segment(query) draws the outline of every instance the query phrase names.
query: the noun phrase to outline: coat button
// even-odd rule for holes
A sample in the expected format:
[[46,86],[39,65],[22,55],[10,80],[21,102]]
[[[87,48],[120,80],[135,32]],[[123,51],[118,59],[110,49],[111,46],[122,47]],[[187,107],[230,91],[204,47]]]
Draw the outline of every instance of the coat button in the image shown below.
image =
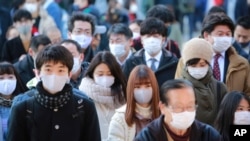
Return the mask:
[[58,110],[59,109],[54,109],[54,112],[57,112]]
[[59,125],[55,125],[55,129],[58,130],[59,129]]

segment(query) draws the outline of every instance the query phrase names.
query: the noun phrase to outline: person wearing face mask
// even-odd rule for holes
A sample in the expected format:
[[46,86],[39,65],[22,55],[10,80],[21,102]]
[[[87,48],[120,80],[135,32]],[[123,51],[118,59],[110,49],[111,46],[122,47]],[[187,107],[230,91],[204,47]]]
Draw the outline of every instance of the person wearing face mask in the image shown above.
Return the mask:
[[230,141],[230,126],[233,125],[250,125],[250,101],[249,96],[246,95],[246,94],[239,91],[233,91],[229,93],[223,98],[223,99],[220,105],[220,108],[214,124],[214,126],[220,133],[225,141]]
[[126,101],[126,80],[123,74],[120,66],[113,55],[108,51],[102,51],[97,53],[95,57],[91,61],[84,78],[83,78],[79,87],[79,90],[83,92],[93,100],[95,104],[97,110],[100,127],[102,141],[106,140],[108,136],[108,130],[112,116],[114,115],[116,109],[122,106]]
[[132,54],[132,53],[136,51],[134,50],[130,47],[132,43],[132,33],[130,29],[124,24],[120,23],[118,23],[111,26],[108,32],[109,41],[109,45],[110,51],[116,58],[117,62],[122,66],[125,62]]
[[127,101],[126,105],[122,106],[121,108],[117,109],[114,115],[111,120],[110,127],[109,125],[108,141],[132,141],[137,134],[149,123],[160,116],[160,112],[158,107],[159,101],[159,91],[158,84],[153,71],[145,65],[137,65],[132,71],[129,78],[127,85]]
[[32,141],[41,140],[80,141],[100,141],[100,132],[97,114],[93,101],[86,97],[82,97],[75,95],[72,86],[68,84],[71,73],[70,72],[73,66],[73,56],[65,47],[58,45],[45,47],[41,52],[39,52],[35,60],[35,64],[40,81],[37,83],[35,91],[33,91],[33,97],[13,106],[11,112],[8,124],[8,133],[7,137],[9,141],[26,141],[29,139]]
[[125,63],[123,67],[123,71],[126,77],[128,78],[131,71],[134,67],[140,64],[144,64],[151,68],[155,73],[159,86],[161,86],[161,84],[167,80],[172,79],[174,78],[175,70],[176,72],[176,67],[178,62],[178,58],[176,57],[170,52],[165,49],[161,48],[164,41],[164,37],[166,33],[165,30],[165,26],[163,22],[157,18],[149,17],[151,18],[146,18],[141,24],[141,30],[140,30],[142,45],[143,43],[143,48],[135,52]]
[[168,80],[161,86],[160,91],[160,98],[159,107],[162,114],[160,117],[154,120],[150,123],[136,136],[134,141],[199,141],[197,140],[204,141],[221,141],[221,137],[219,133],[216,129],[209,125],[205,123],[199,121],[195,119],[196,113],[196,99],[192,83],[186,80],[182,79],[178,79],[174,80]]
[[26,10],[21,9],[16,11],[13,17],[14,25],[18,31],[20,35],[10,40],[6,41],[1,52],[1,60],[3,61],[7,61],[13,63],[17,62],[20,59],[28,52],[31,38],[32,37],[31,32],[33,23],[32,22],[32,17],[30,13]]
[[21,60],[15,63],[14,64],[15,69],[16,69],[20,76],[23,83],[28,85],[26,86],[29,87],[29,84],[26,83],[31,80],[34,76],[35,78],[35,73],[33,72],[34,68],[35,70],[34,61],[38,53],[44,48],[51,43],[50,39],[45,35],[40,35],[32,37],[30,44],[30,46],[28,52],[25,57]]
[[[152,17],[157,18],[163,22],[165,26],[165,27],[164,31],[165,33],[163,37],[164,39],[163,38],[162,48],[164,48],[172,53],[178,58],[182,57],[181,56],[179,47],[175,40],[174,42],[173,37],[169,38],[170,33],[173,32],[174,32],[175,34],[176,30],[171,31],[171,25],[174,24],[175,20],[175,17],[172,11],[165,5],[161,4],[159,4],[152,6],[146,13],[146,18]],[[133,43],[132,47],[134,47],[137,51],[144,47],[143,46],[142,40],[139,36],[139,38],[133,39]]]
[[250,63],[250,55],[249,57],[250,49],[250,16],[243,16],[238,19],[237,18],[236,26],[234,32],[234,37],[237,43],[239,43],[244,52],[247,54],[248,58],[247,58]]
[[81,12],[75,12],[77,13],[73,13],[70,18],[68,24],[68,38],[73,40],[77,42],[81,46],[82,50],[84,53],[84,61],[91,62],[91,61],[94,56],[94,52],[90,46],[94,35],[96,34],[100,34],[104,33],[106,29],[105,27],[105,30],[95,30],[98,29],[102,29],[100,28],[96,28],[95,23],[95,19],[93,15],[80,13]]
[[0,129],[0,140],[3,141],[7,141],[6,137],[7,129],[7,123],[10,113],[10,111],[14,97],[15,97],[21,93],[25,92],[27,89],[25,86],[25,85],[21,80],[19,75],[13,66],[13,65],[8,62],[0,62],[0,122],[1,120]]
[[[202,26],[201,36],[206,40],[211,43],[214,52],[213,56],[211,60],[211,66],[213,70],[213,76],[218,80],[225,83],[229,92],[235,90],[241,91],[250,96],[250,69],[249,65],[248,60],[239,55],[236,51],[232,45],[233,38],[232,37],[234,29],[234,25],[232,21],[228,16],[221,12],[222,13],[213,13],[209,14],[205,17],[203,21]],[[184,68],[183,59],[180,59],[178,65],[175,76],[175,78],[181,78],[182,69]]]
[[72,74],[70,79],[70,83],[74,88],[78,89],[79,85],[80,85],[81,81],[85,74],[89,65],[89,62],[83,61],[84,60],[84,56],[82,52],[81,53],[81,48],[79,44],[75,41],[70,39],[66,39],[61,42],[61,45],[68,49],[72,54],[74,58],[74,62],[73,67],[71,71]]
[[216,116],[218,112],[220,103],[224,96],[228,92],[225,84],[215,79],[213,76],[211,65],[210,65],[213,53],[212,47],[210,43],[204,39],[198,38],[194,38],[184,43],[183,47],[182,56],[185,66],[182,72],[182,78],[190,81],[193,85],[197,103],[198,107],[196,111],[196,119],[200,121],[208,124],[213,125]]

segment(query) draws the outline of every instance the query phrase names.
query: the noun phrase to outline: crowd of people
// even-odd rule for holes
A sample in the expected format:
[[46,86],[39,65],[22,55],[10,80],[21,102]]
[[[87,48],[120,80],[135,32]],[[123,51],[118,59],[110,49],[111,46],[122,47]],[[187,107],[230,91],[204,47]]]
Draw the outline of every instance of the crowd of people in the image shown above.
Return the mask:
[[[164,0],[127,0],[110,0],[106,1],[98,0],[75,0],[71,1],[49,0],[13,0],[10,9],[7,4],[0,4],[0,31],[1,35],[0,44],[0,141],[46,141],[50,140],[71,141],[192,141],[200,140],[205,141],[230,141],[230,125],[250,125],[250,14],[248,13],[247,0],[236,1],[220,0]],[[189,37],[187,41],[182,41],[185,25],[182,19],[186,16],[189,20]],[[198,37],[193,34],[198,28],[196,22],[201,21],[201,30]]]

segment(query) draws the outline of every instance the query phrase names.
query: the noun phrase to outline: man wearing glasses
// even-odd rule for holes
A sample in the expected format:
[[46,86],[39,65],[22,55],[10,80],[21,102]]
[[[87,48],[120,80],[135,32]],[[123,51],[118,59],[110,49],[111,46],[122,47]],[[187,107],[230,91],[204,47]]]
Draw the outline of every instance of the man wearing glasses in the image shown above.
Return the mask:
[[136,136],[135,141],[194,141],[201,140],[204,141],[222,141],[220,134],[214,128],[207,124],[201,122],[195,119],[196,108],[196,104],[195,95],[192,84],[186,80],[175,79],[177,80],[169,80],[164,83],[161,87],[160,92],[160,101],[159,105],[162,115],[157,119],[153,121]]

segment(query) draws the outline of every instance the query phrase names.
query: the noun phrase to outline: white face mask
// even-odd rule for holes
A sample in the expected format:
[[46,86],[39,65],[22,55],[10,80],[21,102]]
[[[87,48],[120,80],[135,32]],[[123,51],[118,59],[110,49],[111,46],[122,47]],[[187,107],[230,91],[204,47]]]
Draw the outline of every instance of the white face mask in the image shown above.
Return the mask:
[[62,76],[57,75],[53,74],[51,75],[41,75],[41,80],[43,84],[43,86],[46,90],[52,94],[54,94],[62,90],[67,82],[69,81],[69,76],[66,75]]
[[81,63],[80,62],[79,57],[74,57],[74,62],[73,67],[71,71],[73,74],[77,72],[81,67]]
[[188,66],[187,68],[190,75],[194,78],[198,80],[204,78],[206,75],[208,71],[208,66],[204,67],[194,67]]
[[139,37],[140,37],[140,33],[136,32],[133,32],[133,37],[131,38],[135,39]]
[[112,76],[94,76],[94,79],[95,83],[99,85],[108,88],[106,87],[111,87],[114,83],[114,77]]
[[11,95],[14,91],[16,87],[17,80],[3,79],[4,80],[0,80],[0,93],[4,95]]
[[143,46],[145,50],[148,54],[152,56],[158,53],[158,51],[159,53],[162,47],[162,39],[161,39],[154,37],[150,37],[148,38],[144,38],[143,41]]
[[83,34],[81,35],[74,35],[72,34],[71,36],[73,40],[74,40],[80,44],[81,48],[86,49],[90,44],[92,40],[92,36],[87,36]]
[[38,8],[38,4],[36,3],[25,3],[24,5],[24,9],[25,9],[31,13],[32,13],[36,12]]
[[194,121],[195,119],[195,111],[191,112],[186,111],[179,113],[173,113],[171,112],[172,117],[172,121],[170,123],[174,128],[182,130],[189,128]]
[[234,118],[234,124],[237,125],[250,125],[250,112],[248,111],[237,111],[236,113],[235,111]]
[[152,87],[148,87],[150,88],[144,88],[134,89],[134,97],[137,103],[142,104],[147,104],[151,101],[153,93],[152,91]]
[[213,45],[213,50],[218,53],[221,53],[225,51],[231,46],[233,39],[232,37],[222,36],[224,37],[213,37],[214,42]]
[[121,56],[125,55],[126,51],[125,49],[125,45],[121,44],[109,44],[110,50],[113,55],[118,58],[123,57]]

